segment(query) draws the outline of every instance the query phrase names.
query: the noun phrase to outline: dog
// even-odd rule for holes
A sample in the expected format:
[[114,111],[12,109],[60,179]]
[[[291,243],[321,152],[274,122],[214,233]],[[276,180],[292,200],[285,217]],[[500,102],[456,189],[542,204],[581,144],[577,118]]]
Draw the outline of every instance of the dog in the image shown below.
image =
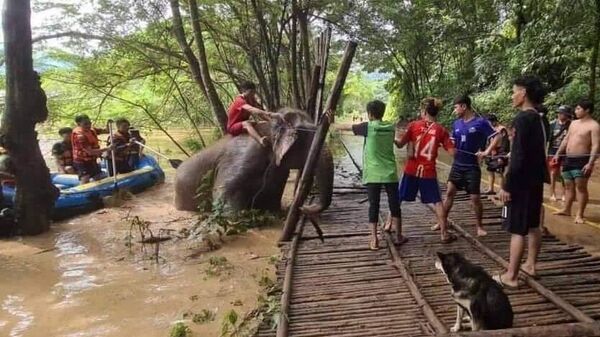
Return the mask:
[[451,295],[457,306],[457,318],[455,324],[451,329],[452,333],[460,331],[465,313],[470,317],[472,331],[504,329],[513,327],[513,311],[509,300],[499,284],[482,268],[471,263],[458,253],[451,253],[445,254],[437,251],[437,258],[435,262],[435,267],[443,272],[448,282],[452,286]]

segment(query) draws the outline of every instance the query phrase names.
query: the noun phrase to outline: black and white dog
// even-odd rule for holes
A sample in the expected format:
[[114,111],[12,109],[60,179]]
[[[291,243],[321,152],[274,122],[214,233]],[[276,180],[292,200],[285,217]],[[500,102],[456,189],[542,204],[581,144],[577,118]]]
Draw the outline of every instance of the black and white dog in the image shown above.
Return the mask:
[[443,272],[447,280],[452,285],[451,295],[457,306],[457,317],[455,325],[451,328],[452,332],[460,331],[465,312],[470,316],[472,331],[512,328],[513,323],[513,312],[509,299],[500,286],[484,269],[469,262],[460,253],[452,253],[446,254],[438,252],[435,267]]

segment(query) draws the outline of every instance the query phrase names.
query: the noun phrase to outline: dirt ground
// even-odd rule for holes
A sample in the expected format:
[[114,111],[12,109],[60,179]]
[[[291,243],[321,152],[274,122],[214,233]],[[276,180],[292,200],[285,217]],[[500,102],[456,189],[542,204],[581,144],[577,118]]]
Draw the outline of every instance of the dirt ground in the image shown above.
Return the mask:
[[[185,321],[196,336],[218,336],[223,316],[232,309],[241,316],[255,307],[260,290],[259,281],[264,275],[274,279],[274,268],[271,257],[279,253],[276,243],[280,228],[264,228],[233,237],[219,250],[208,253],[198,253],[199,244],[184,240],[171,240],[160,244],[160,260],[158,264],[152,258],[154,250],[149,245],[144,253],[136,233],[131,250],[127,245],[130,225],[126,219],[136,216],[151,223],[150,228],[156,233],[161,228],[177,230],[191,226],[196,219],[193,213],[175,211],[172,205],[173,187],[168,178],[168,182],[150,190],[125,203],[122,207],[106,209],[55,224],[50,232],[38,237],[0,240],[0,336],[20,337],[59,336],[72,337],[131,336],[164,337],[169,335],[170,327],[187,312],[200,313],[205,309],[215,313],[214,321],[202,324]],[[217,272],[207,272],[210,257],[225,257],[227,268],[217,267]]]

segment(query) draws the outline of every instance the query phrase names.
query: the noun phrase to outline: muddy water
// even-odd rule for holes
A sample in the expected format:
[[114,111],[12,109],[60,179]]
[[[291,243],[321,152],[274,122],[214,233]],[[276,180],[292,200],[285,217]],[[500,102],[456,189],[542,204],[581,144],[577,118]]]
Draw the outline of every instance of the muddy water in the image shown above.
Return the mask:
[[[131,250],[126,245],[130,227],[125,218],[137,215],[149,221],[155,233],[161,228],[177,230],[190,226],[194,219],[193,214],[175,211],[172,206],[172,183],[168,182],[126,203],[123,207],[103,210],[56,224],[50,232],[38,237],[0,241],[0,336],[23,337],[54,336],[77,337],[121,336],[168,336],[170,326],[188,311],[198,313],[205,309],[216,312],[216,321],[201,325],[188,323],[197,336],[217,336],[223,314],[232,309],[241,314],[255,307],[259,289],[258,280],[263,274],[273,278],[273,268],[269,263],[269,257],[279,252],[275,243],[279,233],[277,228],[254,230],[231,239],[223,248],[212,253],[198,254],[194,244],[184,241],[168,241],[160,245],[160,264],[152,260],[153,248],[148,246],[145,253],[135,241]],[[212,256],[224,256],[234,267],[219,276],[207,276],[208,259]]]

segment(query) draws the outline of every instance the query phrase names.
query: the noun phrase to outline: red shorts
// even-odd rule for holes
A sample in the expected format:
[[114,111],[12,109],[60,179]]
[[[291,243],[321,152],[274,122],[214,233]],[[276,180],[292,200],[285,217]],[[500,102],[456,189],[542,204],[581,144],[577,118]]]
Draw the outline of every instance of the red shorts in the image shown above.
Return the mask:
[[243,133],[244,129],[243,124],[243,122],[238,122],[234,123],[228,127],[227,132],[233,136],[237,136]]
[[562,164],[560,159],[557,161],[555,161],[553,156],[549,156],[547,159],[547,164],[550,171],[554,171],[559,170]]

